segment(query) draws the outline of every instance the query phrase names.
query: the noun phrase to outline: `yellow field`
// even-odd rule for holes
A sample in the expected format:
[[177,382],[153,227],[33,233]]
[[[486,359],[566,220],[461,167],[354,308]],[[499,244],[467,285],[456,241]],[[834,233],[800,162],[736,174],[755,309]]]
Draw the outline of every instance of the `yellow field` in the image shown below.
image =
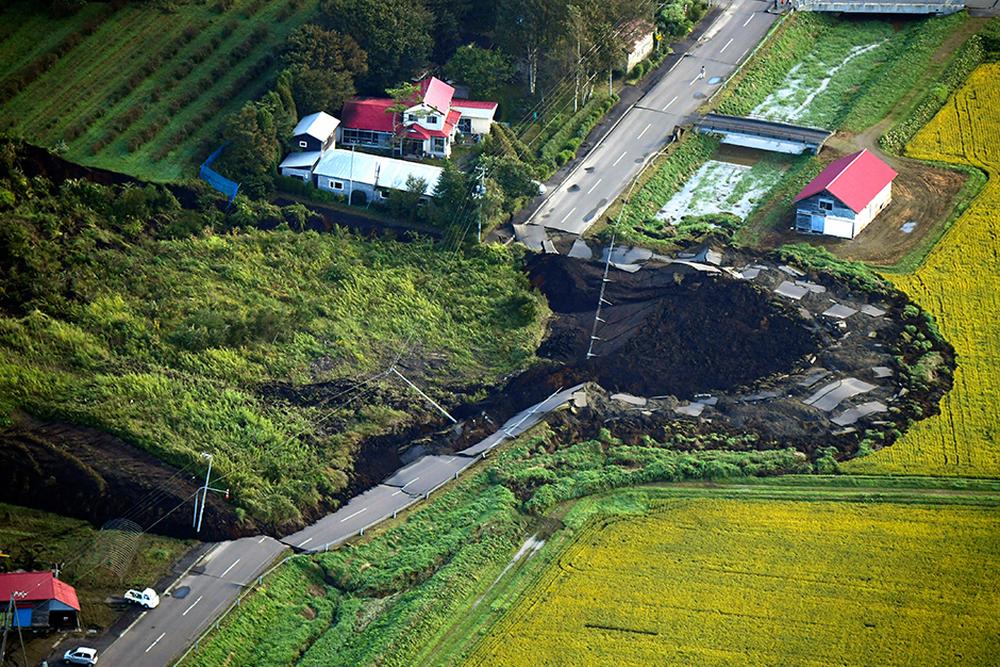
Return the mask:
[[981,65],[930,124],[921,130],[907,148],[907,154],[919,158],[974,165],[985,170],[991,178],[981,194],[933,250],[916,273],[891,277],[892,281],[935,316],[944,335],[957,348],[958,362],[954,390],[943,399],[941,415],[918,423],[896,445],[846,466],[851,472],[923,474],[994,477],[1000,476],[1000,64]]
[[505,616],[469,661],[474,665],[757,665],[993,665],[1000,654],[1000,589],[996,579],[1000,569],[1000,517],[995,510],[953,506],[923,506],[871,503],[699,499],[674,501],[652,516],[606,523],[587,528],[534,588]]

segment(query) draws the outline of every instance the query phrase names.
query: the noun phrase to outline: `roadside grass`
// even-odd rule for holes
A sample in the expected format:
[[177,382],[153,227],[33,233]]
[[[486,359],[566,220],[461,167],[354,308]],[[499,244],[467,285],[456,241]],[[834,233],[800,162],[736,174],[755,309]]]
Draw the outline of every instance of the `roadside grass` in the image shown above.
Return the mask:
[[[0,59],[12,71],[44,58],[49,64],[0,107],[0,123],[41,146],[51,147],[65,141],[67,158],[83,164],[111,169],[154,181],[173,181],[196,176],[199,161],[221,142],[221,124],[226,115],[265,89],[277,66],[276,56],[287,34],[314,15],[318,1],[238,0],[223,12],[215,4],[182,0],[167,7],[155,4],[132,3],[108,12],[89,35],[79,30],[96,15],[100,3],[90,3],[69,19],[52,19],[25,3],[15,3],[0,12],[0,23],[19,26],[0,39],[0,53],[11,53],[10,59]],[[60,36],[75,34],[75,44],[63,53],[54,53]],[[40,34],[44,36],[32,50],[22,46]]]
[[625,664],[679,663],[693,659],[700,664],[767,664],[802,661],[895,664],[911,664],[914,656],[931,663],[987,665],[999,623],[992,610],[998,599],[992,576],[1000,564],[995,506],[961,506],[943,502],[896,504],[890,496],[877,503],[863,496],[831,502],[812,489],[809,502],[751,497],[723,500],[707,490],[695,498],[678,498],[669,490],[635,489],[610,494],[617,504],[628,508],[621,516],[603,506],[608,496],[587,499],[574,507],[564,521],[575,533],[568,548],[549,555],[549,565],[489,633],[465,664],[515,665],[549,662],[613,661]]
[[978,67],[965,84],[907,146],[906,155],[914,158],[969,165],[989,173],[989,182],[912,274],[889,275],[892,282],[933,314],[944,336],[954,345],[958,358],[954,388],[942,399],[941,414],[917,423],[893,446],[847,464],[845,469],[854,473],[923,474],[1000,477],[1000,390],[996,384],[1000,373],[1000,287],[996,259],[996,240],[1000,232],[1000,101],[1000,64],[994,63]]
[[[785,19],[775,32],[721,92],[715,105],[719,112],[736,115],[782,115],[774,119],[823,126],[833,130],[858,131],[869,127],[894,111],[894,105],[934,69],[931,57],[944,40],[967,20],[964,15],[904,21],[898,27],[886,21],[858,20],[813,13],[796,13]],[[697,223],[689,228],[668,225],[655,218],[656,211],[680,191],[711,155],[714,140],[692,133],[651,165],[642,177],[617,229],[620,238],[668,252],[679,242],[692,240],[707,232],[720,231],[742,245],[752,245],[785,214],[795,193],[821,170],[819,159],[808,155],[784,159],[782,177],[757,200],[746,221],[735,229],[713,230]],[[605,216],[614,219],[623,205],[620,197]],[[786,113],[788,107],[801,109],[793,118]],[[874,44],[879,45],[866,51],[861,50]]]
[[120,597],[127,588],[152,586],[169,572],[174,563],[193,546],[194,542],[147,534],[134,538],[135,554],[123,572],[113,570],[99,560],[113,556],[107,550],[109,543],[101,542],[101,533],[87,522],[20,506],[0,504],[0,551],[10,557],[0,559],[2,571],[27,570],[47,570],[61,565],[60,578],[75,587],[82,606],[81,624],[85,627],[107,628],[120,613],[106,603],[109,597]]

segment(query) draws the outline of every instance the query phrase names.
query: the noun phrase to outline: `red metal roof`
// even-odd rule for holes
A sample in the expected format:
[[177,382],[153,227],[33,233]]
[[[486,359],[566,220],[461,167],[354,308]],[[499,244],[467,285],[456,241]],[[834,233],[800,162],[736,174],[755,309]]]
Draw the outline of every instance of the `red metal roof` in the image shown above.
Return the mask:
[[345,128],[359,129],[384,132],[393,132],[393,116],[398,121],[398,114],[389,113],[387,109],[395,103],[392,99],[374,98],[367,98],[345,102],[341,116],[341,126]]
[[450,109],[455,90],[453,87],[440,80],[435,77],[429,77],[417,83],[423,103],[436,109],[443,114],[448,112]]
[[461,107],[473,109],[495,109],[499,106],[497,102],[483,101],[460,99],[454,99],[452,103],[452,107]]
[[864,209],[881,190],[896,177],[897,173],[888,165],[868,150],[864,149],[859,152],[842,157],[830,164],[797,195],[794,201],[797,202],[824,191],[834,196],[857,213]]
[[66,604],[79,611],[80,607],[77,595],[73,587],[55,578],[51,571],[43,572],[27,572],[0,574],[0,601],[6,603],[10,598],[11,594],[15,593],[15,603],[22,601],[26,603],[46,601],[54,599]]

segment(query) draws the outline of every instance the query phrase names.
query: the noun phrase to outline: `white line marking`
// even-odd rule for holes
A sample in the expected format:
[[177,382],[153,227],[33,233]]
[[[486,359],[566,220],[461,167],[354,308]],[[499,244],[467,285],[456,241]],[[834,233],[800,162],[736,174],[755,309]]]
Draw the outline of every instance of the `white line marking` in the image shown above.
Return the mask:
[[451,458],[446,461],[446,463],[450,463],[455,460],[455,458],[457,457],[453,456]]
[[599,178],[595,184],[587,191],[587,195],[588,194],[592,193],[595,188],[601,183],[602,179],[603,178]]
[[734,40],[736,38],[731,38],[720,51],[720,55],[727,49]]
[[147,613],[147,611],[143,611],[125,630],[120,633],[119,638],[123,637],[126,633],[132,629]]
[[624,151],[615,161],[612,165],[613,166],[617,166],[618,163],[624,158],[628,151]]
[[313,540],[313,538],[311,537],[305,540],[298,545],[299,548],[303,547],[304,545]]
[[240,562],[241,558],[237,558],[229,567],[224,570],[220,576],[220,577],[224,577],[236,564]]
[[182,616],[186,616],[188,612],[189,612],[200,602],[203,597],[204,596],[199,596],[182,614]]
[[406,488],[404,487],[420,479],[420,476],[418,476],[403,484],[401,488]]
[[743,23],[743,27],[746,27],[751,21],[754,17],[754,14],[751,14],[749,18]]
[[742,60],[746,55],[749,50],[749,47],[747,47],[742,53],[739,59],[740,60]]
[[391,494],[391,497],[396,497],[394,496],[401,494],[399,493],[403,493],[402,489],[398,490],[395,493]]
[[689,86],[693,85],[693,84],[701,78],[701,74],[697,75],[689,82]]
[[258,542],[258,544],[260,544],[267,539],[267,536],[263,536]]
[[663,108],[663,111],[666,111],[678,98],[678,96],[673,96],[675,97],[669,101]]
[[367,510],[368,509],[367,507],[362,509],[341,520],[341,522],[344,522],[350,519],[355,517],[361,513]]
[[637,138],[637,140],[641,139],[642,137],[651,126],[650,122],[640,133]]
[[165,636],[165,632],[164,632],[151,644],[147,648],[145,651],[147,653]]
[[[564,223],[570,216],[575,211],[576,207],[573,207],[564,217],[560,222],[560,224]],[[416,480],[412,480],[410,481],[414,481]]]

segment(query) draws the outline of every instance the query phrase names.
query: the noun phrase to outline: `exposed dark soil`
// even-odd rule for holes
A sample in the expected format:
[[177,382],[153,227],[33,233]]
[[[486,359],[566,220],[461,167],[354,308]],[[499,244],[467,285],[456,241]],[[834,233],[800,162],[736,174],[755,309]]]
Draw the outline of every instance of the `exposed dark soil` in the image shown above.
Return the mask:
[[705,274],[680,266],[629,273],[614,271],[604,293],[608,304],[601,311],[602,322],[593,350],[598,356],[586,359],[603,273],[602,264],[582,262],[556,255],[539,255],[530,261],[529,271],[533,284],[545,293],[556,316],[550,324],[550,333],[538,352],[540,356],[568,364],[584,372],[580,379],[595,380],[606,389],[645,396],[672,395],[682,399],[707,391],[724,391],[791,368],[799,359],[816,349],[816,339],[794,311],[782,307],[748,283]]
[[[0,432],[0,501],[34,507],[90,521],[98,527],[115,518],[127,518],[156,533],[179,537],[191,537],[193,495],[201,482],[190,472],[182,473],[146,452],[113,435],[88,427],[57,422],[44,422],[18,413],[13,426]],[[209,494],[201,535],[203,539],[221,540],[256,532],[251,524],[238,527],[234,507],[217,495]]]

